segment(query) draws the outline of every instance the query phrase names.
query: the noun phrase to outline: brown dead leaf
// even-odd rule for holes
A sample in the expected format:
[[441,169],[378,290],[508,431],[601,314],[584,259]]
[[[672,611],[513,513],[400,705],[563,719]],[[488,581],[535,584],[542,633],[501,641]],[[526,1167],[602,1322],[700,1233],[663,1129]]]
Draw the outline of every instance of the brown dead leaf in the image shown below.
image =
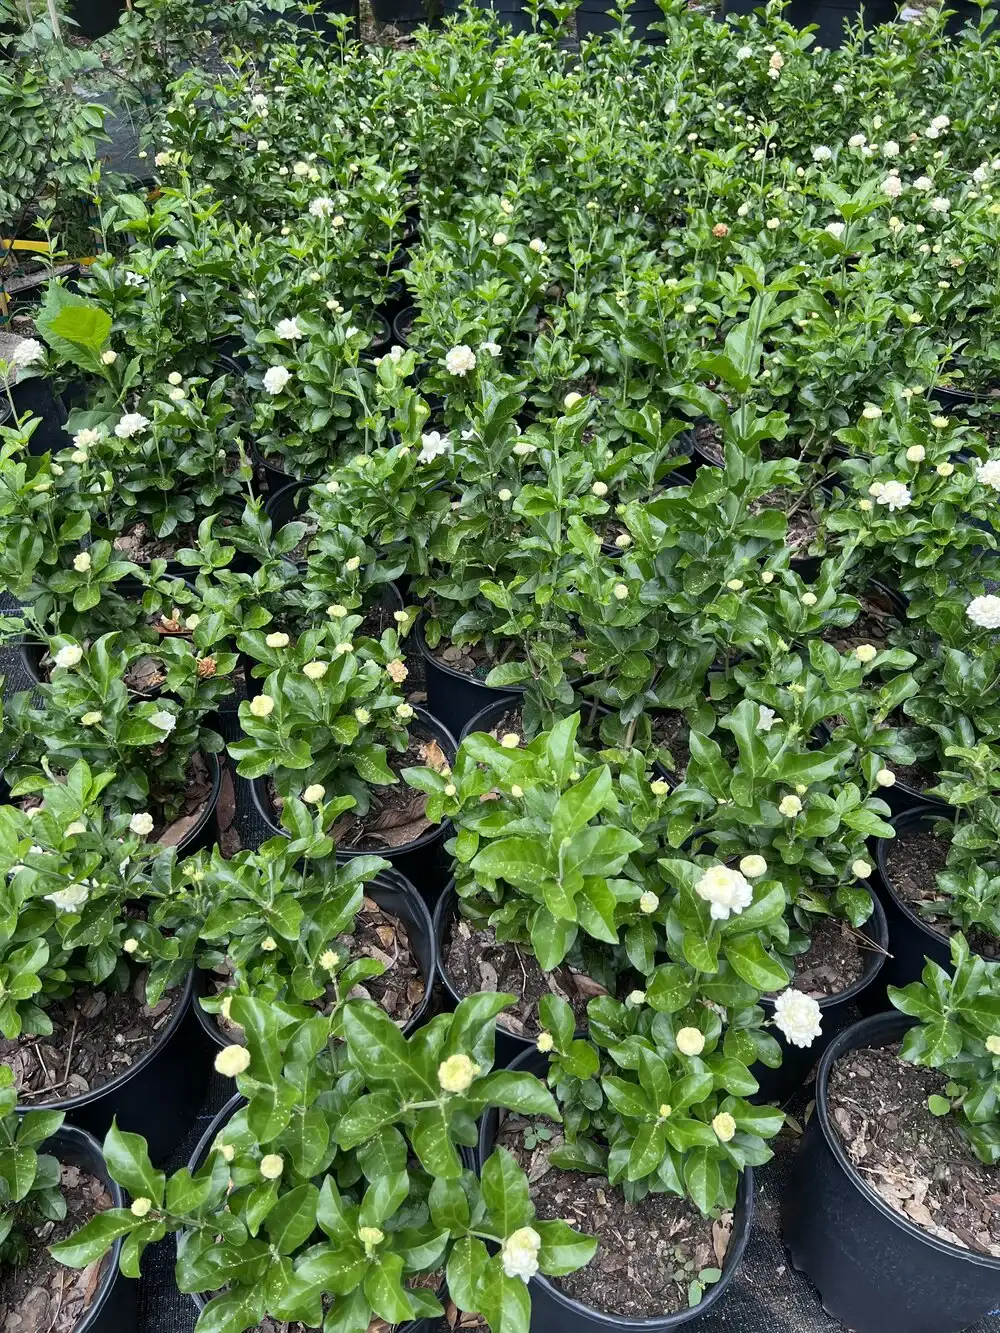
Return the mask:
[[198,808],[194,813],[182,816],[172,824],[161,834],[157,840],[164,847],[177,846],[199,821],[203,812]]
[[223,763],[222,768],[220,792],[217,805],[217,817],[220,848],[224,857],[228,859],[235,855],[242,847],[241,840],[235,826],[236,806],[235,787],[232,771],[228,763]]
[[589,998],[608,994],[608,990],[595,980],[584,974],[572,973],[573,984],[579,995]]
[[935,1228],[935,1220],[926,1205],[913,1199],[907,1199],[903,1204],[903,1211],[915,1222],[924,1228],[931,1229]]
[[437,742],[433,740],[425,744],[422,744],[419,748],[418,754],[423,763],[440,773],[450,767],[447,757]]
[[712,1234],[713,1246],[718,1265],[722,1267],[728,1250],[732,1232],[733,1222],[733,1213],[726,1212],[714,1221],[712,1227]]

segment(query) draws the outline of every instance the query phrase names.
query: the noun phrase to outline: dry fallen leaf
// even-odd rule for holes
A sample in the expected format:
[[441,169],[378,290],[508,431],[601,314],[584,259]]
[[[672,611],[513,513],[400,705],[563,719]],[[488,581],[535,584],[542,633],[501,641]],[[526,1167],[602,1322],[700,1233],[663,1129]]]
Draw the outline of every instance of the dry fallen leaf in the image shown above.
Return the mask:
[[433,740],[420,746],[418,753],[424,764],[440,773],[449,767],[449,762],[446,756],[436,741]]

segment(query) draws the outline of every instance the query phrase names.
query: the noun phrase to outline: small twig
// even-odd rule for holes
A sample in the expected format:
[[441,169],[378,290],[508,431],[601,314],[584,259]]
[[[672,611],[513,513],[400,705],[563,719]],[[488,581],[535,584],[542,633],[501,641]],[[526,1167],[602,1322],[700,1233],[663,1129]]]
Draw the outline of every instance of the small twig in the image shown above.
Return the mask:
[[68,1081],[73,1053],[78,1021],[76,1017],[74,1017],[63,1079],[64,1084]]
[[61,1310],[65,1289],[65,1285],[66,1269],[60,1269],[58,1273],[59,1282],[58,1293],[58,1297],[55,1311],[49,1324],[46,1333],[52,1333]]

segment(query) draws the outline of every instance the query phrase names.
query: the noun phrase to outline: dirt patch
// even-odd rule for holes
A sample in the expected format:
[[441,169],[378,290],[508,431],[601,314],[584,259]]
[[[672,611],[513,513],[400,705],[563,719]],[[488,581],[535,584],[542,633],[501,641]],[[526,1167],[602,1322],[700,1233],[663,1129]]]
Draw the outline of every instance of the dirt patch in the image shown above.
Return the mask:
[[722,467],[725,461],[721,427],[713,422],[700,422],[694,426],[693,434],[696,445],[702,454],[709,459],[712,464]]
[[830,1076],[828,1098],[831,1121],[860,1177],[892,1208],[938,1238],[977,1253],[1000,1257],[1000,1197],[996,1170],[978,1161],[964,1140],[954,1116],[935,1117],[927,1107],[927,1097],[941,1093],[946,1080],[942,1073],[900,1061],[898,1045],[852,1051],[837,1062]]
[[0,1333],[74,1333],[94,1299],[109,1261],[107,1257],[80,1270],[69,1269],[58,1263],[48,1252],[47,1247],[65,1239],[99,1213],[112,1206],[112,1199],[103,1182],[75,1165],[63,1164],[61,1168],[61,1190],[68,1209],[66,1217],[62,1222],[45,1221],[28,1231],[29,1254],[23,1266],[13,1269],[5,1265],[0,1273]]
[[691,756],[689,743],[690,729],[687,720],[682,713],[672,711],[653,714],[651,726],[653,745],[669,752],[670,762],[664,757],[660,760],[671,775],[680,781],[684,779]]
[[207,761],[201,753],[195,753],[187,766],[185,791],[176,809],[173,797],[159,801],[153,811],[154,828],[149,840],[165,846],[177,846],[197,826],[210,802],[213,786],[212,776]]
[[513,942],[497,940],[495,930],[489,926],[478,926],[457,916],[445,938],[445,967],[452,985],[464,997],[484,991],[513,993],[517,998],[515,1004],[500,1015],[498,1025],[520,1036],[534,1038],[541,1030],[537,1012],[538,1001],[546,994],[556,994],[571,1004],[579,1027],[586,1027],[586,1004],[596,995],[608,993],[597,982],[562,965],[546,974],[533,956]]
[[196,532],[190,528],[179,528],[167,536],[158,537],[145,521],[140,521],[114,539],[114,549],[126,558],[137,564],[149,564],[155,559],[174,560],[178,550],[195,545]]
[[823,917],[813,931],[809,948],[805,953],[785,958],[785,962],[793,966],[795,975],[791,984],[798,990],[816,999],[840,995],[861,979],[872,946],[865,936],[852,929],[849,923],[830,917]]
[[136,972],[130,989],[124,992],[109,992],[82,985],[68,997],[56,1001],[46,1009],[54,1030],[50,1036],[23,1035],[16,1039],[0,1038],[0,1059],[12,1069],[19,1103],[61,1100],[96,1090],[128,1070],[153,1046],[169,1023],[179,990],[168,992],[152,1010],[145,1002],[146,972]]
[[395,786],[376,786],[370,788],[371,803],[368,812],[362,817],[349,810],[339,817],[329,831],[340,850],[378,851],[403,847],[421,837],[435,827],[425,816],[426,794],[407,785],[401,778],[402,770],[412,767],[430,767],[441,773],[449,766],[449,760],[436,740],[426,732],[421,736],[419,728],[411,728],[409,743],[404,753],[389,752],[386,763],[399,779]]
[[455,645],[443,640],[431,651],[431,656],[438,662],[477,680],[484,681],[491,671],[502,659],[489,651],[484,643]]
[[844,653],[864,644],[871,644],[881,651],[890,647],[889,636],[899,623],[896,613],[889,598],[876,591],[870,591],[858,596],[860,607],[859,615],[850,626],[828,626],[822,630],[820,638],[835,647],[839,653]]
[[785,545],[794,557],[806,556],[808,547],[815,538],[819,529],[820,519],[809,497],[787,488],[779,488],[760,497],[750,504],[750,513],[757,514],[766,509],[779,510],[787,515],[787,526]]
[[[891,887],[898,897],[916,912],[929,928],[947,939],[958,929],[950,917],[950,899],[939,891],[936,882],[936,875],[945,870],[950,843],[947,838],[939,837],[929,828],[922,829],[897,837],[887,849],[886,865]],[[988,959],[1000,959],[1000,940],[983,930],[973,929],[965,933],[971,948]]]
[[563,1219],[585,1233],[599,1237],[599,1247],[591,1262],[576,1272],[552,1281],[569,1297],[601,1312],[629,1319],[649,1319],[689,1309],[689,1285],[702,1271],[722,1268],[732,1232],[733,1213],[725,1212],[717,1220],[705,1219],[689,1201],[665,1193],[649,1194],[637,1204],[628,1204],[621,1190],[600,1176],[550,1167],[547,1155],[559,1138],[530,1147],[537,1125],[510,1114],[501,1125],[497,1142],[511,1151],[528,1174],[532,1199],[541,1220]]

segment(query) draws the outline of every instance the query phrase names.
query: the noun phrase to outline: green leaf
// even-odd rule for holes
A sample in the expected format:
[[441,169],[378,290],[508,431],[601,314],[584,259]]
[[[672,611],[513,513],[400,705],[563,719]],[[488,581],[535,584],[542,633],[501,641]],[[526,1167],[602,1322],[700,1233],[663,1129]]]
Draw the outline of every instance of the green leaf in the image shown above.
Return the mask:
[[783,990],[789,985],[789,978],[786,969],[769,955],[755,933],[723,940],[723,952],[733,968],[739,976],[762,993]]
[[707,1216],[716,1204],[721,1188],[721,1174],[718,1161],[707,1147],[700,1147],[692,1150],[684,1164],[684,1180],[686,1188],[692,1200],[702,1213]]
[[932,1114],[938,1117],[942,1117],[947,1115],[951,1112],[952,1106],[951,1102],[948,1098],[938,1095],[930,1095],[927,1100],[927,1104],[928,1108]]
[[487,1103],[532,1116],[547,1116],[554,1120],[561,1120],[557,1105],[551,1093],[537,1077],[526,1072],[507,1070],[497,1070],[477,1081],[475,1088],[477,1098],[485,1098]]
[[510,1278],[504,1273],[499,1255],[494,1256],[488,1263],[479,1284],[475,1307],[487,1321],[492,1333],[528,1333],[530,1320],[531,1306],[527,1284],[518,1278]]
[[534,1206],[531,1201],[527,1178],[511,1153],[505,1148],[497,1147],[483,1165],[481,1173],[482,1196],[499,1236],[506,1237],[531,1221],[535,1214]]
[[165,1174],[161,1171],[154,1170],[150,1161],[146,1142],[140,1135],[119,1130],[114,1121],[104,1141],[104,1155],[111,1177],[135,1198],[146,1197],[158,1208],[163,1203],[165,1184]]
[[376,1261],[370,1265],[364,1280],[364,1291],[373,1311],[381,1318],[390,1324],[397,1324],[414,1317],[413,1307],[402,1284],[403,1257],[393,1252],[380,1252]]
[[68,1238],[50,1247],[51,1254],[61,1263],[73,1268],[83,1268],[103,1257],[112,1247],[116,1240],[142,1224],[127,1208],[106,1210],[93,1218]]
[[550,1276],[562,1276],[577,1270],[589,1262],[596,1252],[598,1242],[596,1237],[588,1236],[576,1231],[563,1220],[534,1221],[533,1226],[543,1242],[539,1254],[539,1264],[541,1271]]

